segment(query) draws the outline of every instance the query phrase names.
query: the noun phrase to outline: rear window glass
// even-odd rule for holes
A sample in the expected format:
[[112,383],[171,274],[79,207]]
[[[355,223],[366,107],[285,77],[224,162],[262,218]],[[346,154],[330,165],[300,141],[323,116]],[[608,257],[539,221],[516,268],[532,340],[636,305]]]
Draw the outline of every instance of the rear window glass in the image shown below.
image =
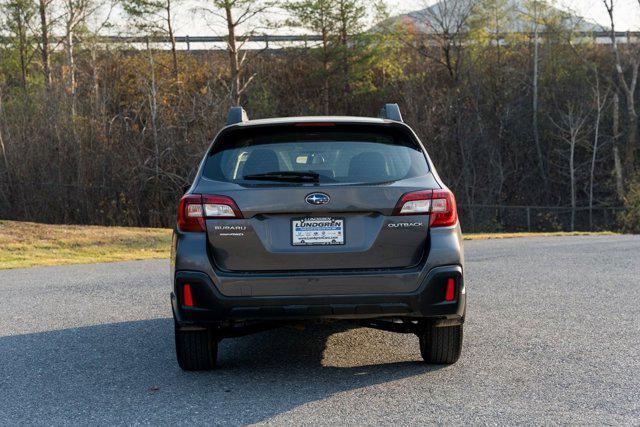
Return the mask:
[[[203,173],[205,177],[213,180],[238,183],[244,185],[260,185],[269,184],[286,185],[297,184],[296,174],[312,174],[321,184],[370,184],[388,182],[425,175],[429,172],[425,156],[412,136],[402,129],[387,127],[337,125],[333,126],[311,127],[281,126],[235,129],[223,134],[214,145],[205,162]],[[270,179],[270,175],[281,173],[284,177]]]

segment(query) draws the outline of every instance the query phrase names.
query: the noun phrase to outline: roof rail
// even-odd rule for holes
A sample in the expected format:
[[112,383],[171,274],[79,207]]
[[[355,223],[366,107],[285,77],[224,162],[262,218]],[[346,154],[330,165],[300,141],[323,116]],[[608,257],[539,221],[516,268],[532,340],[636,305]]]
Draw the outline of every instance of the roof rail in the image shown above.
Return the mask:
[[401,115],[399,107],[397,103],[386,103],[382,108],[379,114],[379,118],[391,120],[401,122],[403,122],[402,115]]
[[234,124],[248,122],[249,120],[248,116],[246,112],[243,108],[239,106],[234,106],[236,107],[231,107],[228,113],[226,125],[232,125]]

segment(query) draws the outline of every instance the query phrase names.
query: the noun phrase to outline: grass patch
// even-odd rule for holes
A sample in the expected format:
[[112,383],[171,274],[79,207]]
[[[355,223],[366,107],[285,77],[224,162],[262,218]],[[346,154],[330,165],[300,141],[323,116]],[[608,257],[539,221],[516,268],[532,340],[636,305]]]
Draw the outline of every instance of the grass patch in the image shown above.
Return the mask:
[[70,225],[57,225],[1,220],[0,225],[0,269],[19,268],[23,267],[89,263],[168,258],[171,244],[171,229]]
[[475,240],[498,239],[525,237],[543,237],[566,236],[577,236],[600,235],[615,235],[620,233],[609,231],[592,232],[576,231],[574,232],[525,232],[503,233],[477,233],[463,234],[464,240]]
[[[0,269],[73,264],[168,258],[171,244],[171,230],[155,228],[115,227],[76,225],[56,225],[0,220]],[[464,240],[501,239],[523,237],[555,236],[606,235],[618,234],[611,232],[551,232],[547,233],[490,233],[464,234]]]

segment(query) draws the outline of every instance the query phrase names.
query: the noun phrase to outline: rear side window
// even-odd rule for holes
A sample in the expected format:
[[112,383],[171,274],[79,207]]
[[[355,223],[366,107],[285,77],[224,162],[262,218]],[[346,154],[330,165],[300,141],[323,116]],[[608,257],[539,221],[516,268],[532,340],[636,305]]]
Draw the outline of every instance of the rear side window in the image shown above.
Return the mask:
[[399,128],[376,126],[335,125],[318,127],[279,126],[239,128],[231,130],[221,136],[206,158],[203,174],[206,178],[219,181],[238,183],[244,185],[262,185],[266,184],[291,185],[294,181],[287,182],[262,176],[279,173],[291,175],[310,173],[315,175],[321,184],[371,184],[388,182],[425,175],[429,172],[425,156],[411,134]]

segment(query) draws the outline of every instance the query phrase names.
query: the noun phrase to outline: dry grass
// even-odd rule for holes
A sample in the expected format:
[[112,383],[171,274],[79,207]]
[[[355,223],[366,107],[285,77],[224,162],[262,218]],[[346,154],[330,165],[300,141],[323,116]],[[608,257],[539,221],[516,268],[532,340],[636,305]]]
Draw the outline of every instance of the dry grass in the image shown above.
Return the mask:
[[[56,225],[0,220],[0,269],[56,265],[168,258],[170,249],[171,229],[116,227],[67,225]],[[524,237],[551,236],[603,235],[616,234],[611,232],[553,232],[549,233],[498,233],[464,234],[464,240],[498,239]]]
[[505,233],[480,233],[464,234],[463,236],[464,240],[475,240],[498,239],[525,237],[543,237],[566,236],[576,236],[599,235],[615,235],[620,233],[610,231],[590,232],[577,231],[573,232],[527,232]]
[[171,229],[116,227],[65,225],[55,225],[1,220],[0,225],[0,269],[19,268],[24,267],[134,260],[168,258],[170,249]]

